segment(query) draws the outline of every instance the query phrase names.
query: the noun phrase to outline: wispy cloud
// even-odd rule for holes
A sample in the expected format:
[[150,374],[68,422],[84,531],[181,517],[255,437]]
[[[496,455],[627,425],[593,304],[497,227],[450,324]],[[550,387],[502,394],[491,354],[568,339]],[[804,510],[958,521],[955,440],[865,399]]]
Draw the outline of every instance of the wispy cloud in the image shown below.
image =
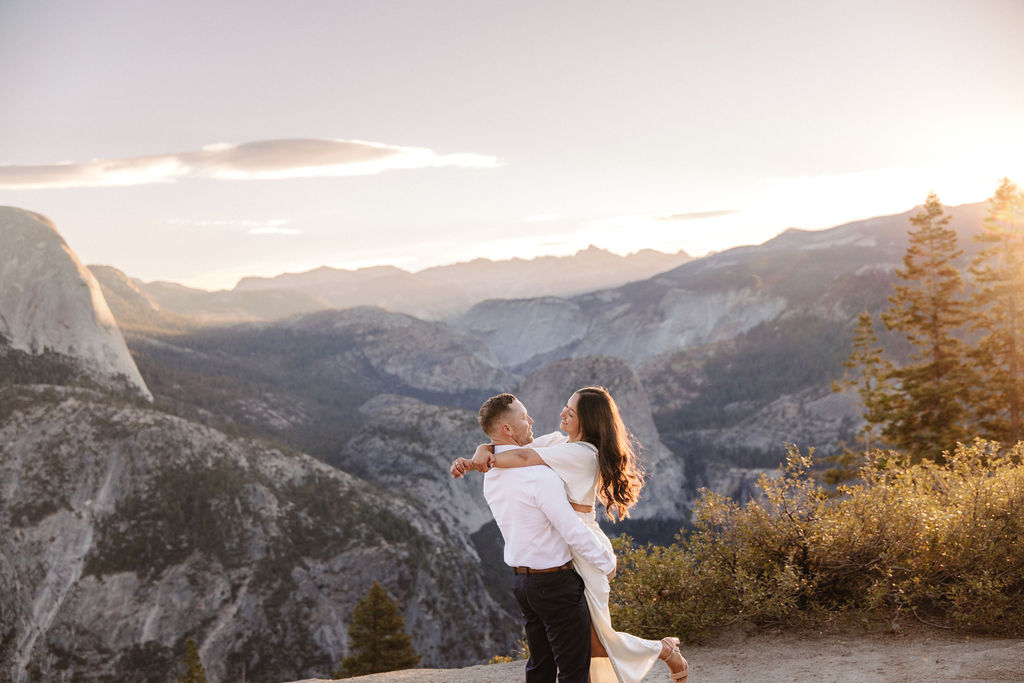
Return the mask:
[[365,141],[318,139],[281,139],[232,144],[222,143],[207,146],[200,150],[169,154],[117,159],[101,159],[80,163],[60,163],[44,165],[0,165],[0,189],[19,189],[122,186],[170,182],[189,177],[242,180],[353,176],[375,174],[388,170],[448,167],[493,168],[502,164],[496,157],[469,153],[439,154],[427,148],[397,146]]
[[662,216],[656,216],[657,220],[666,221],[683,221],[704,219],[730,215],[739,213],[739,210],[714,210],[710,211],[706,211],[679,213]]
[[656,226],[659,231],[668,228],[662,223],[684,221],[697,221],[727,216],[742,213],[741,210],[715,210],[658,214],[628,215],[613,216],[589,221],[586,225],[592,228],[635,228]]

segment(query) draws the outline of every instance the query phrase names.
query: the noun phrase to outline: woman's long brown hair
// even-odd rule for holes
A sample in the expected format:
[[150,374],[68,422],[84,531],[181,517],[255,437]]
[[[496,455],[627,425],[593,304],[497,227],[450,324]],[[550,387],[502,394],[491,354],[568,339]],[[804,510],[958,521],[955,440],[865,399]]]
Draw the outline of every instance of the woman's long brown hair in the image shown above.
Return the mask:
[[580,424],[581,440],[593,444],[598,450],[599,481],[598,495],[606,510],[606,514],[609,519],[615,520],[612,514],[613,509],[620,520],[629,516],[629,510],[638,500],[644,481],[644,473],[637,460],[635,451],[630,441],[630,435],[622,420],[617,405],[605,387],[589,386],[578,390],[577,416]]

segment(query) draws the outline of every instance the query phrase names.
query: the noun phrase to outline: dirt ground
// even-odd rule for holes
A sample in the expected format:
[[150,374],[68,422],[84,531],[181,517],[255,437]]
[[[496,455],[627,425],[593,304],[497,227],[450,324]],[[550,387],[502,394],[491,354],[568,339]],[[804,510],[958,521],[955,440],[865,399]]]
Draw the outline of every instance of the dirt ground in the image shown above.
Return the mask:
[[[1024,681],[1024,639],[1003,639],[958,635],[936,629],[918,627],[902,629],[896,634],[853,632],[749,633],[740,628],[721,633],[704,645],[682,645],[681,650],[690,663],[689,683],[726,683],[768,681],[812,681],[830,683],[876,681],[909,682],[958,681]],[[460,669],[416,669],[346,679],[360,683],[511,683],[524,681],[523,661],[502,664],[474,666]],[[644,679],[644,683],[670,681],[666,667],[659,662]],[[298,683],[326,683],[325,679],[308,679]]]

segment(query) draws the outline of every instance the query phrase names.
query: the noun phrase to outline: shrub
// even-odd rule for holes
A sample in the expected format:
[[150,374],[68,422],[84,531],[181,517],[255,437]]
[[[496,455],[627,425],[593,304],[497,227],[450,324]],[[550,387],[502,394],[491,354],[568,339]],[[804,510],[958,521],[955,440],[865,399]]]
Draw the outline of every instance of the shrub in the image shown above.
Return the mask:
[[723,497],[704,491],[697,508],[695,529],[670,547],[630,547],[628,538],[616,540],[621,567],[612,592],[614,624],[621,629],[654,638],[670,632],[689,637],[742,618],[759,624],[788,623],[852,612],[891,618],[904,610],[929,623],[967,630],[1024,634],[1024,442],[1002,455],[997,444],[980,440],[969,446],[960,445],[943,466],[927,460],[913,465],[896,453],[869,452],[857,484],[831,489],[818,485],[812,476],[812,457],[790,446],[781,477],[760,479],[765,496],[742,507]]

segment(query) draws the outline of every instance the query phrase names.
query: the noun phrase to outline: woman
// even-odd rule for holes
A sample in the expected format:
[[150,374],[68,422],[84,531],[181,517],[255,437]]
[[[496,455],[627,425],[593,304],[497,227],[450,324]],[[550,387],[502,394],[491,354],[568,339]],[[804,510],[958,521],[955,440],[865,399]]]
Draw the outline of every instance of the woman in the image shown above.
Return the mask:
[[[464,461],[468,466],[485,472],[491,467],[516,467],[532,465],[546,465],[552,468],[564,482],[570,502],[587,527],[610,548],[610,542],[597,523],[594,510],[595,497],[600,499],[610,520],[613,512],[622,520],[637,501],[643,484],[643,477],[616,404],[605,387],[583,387],[570,397],[561,413],[560,430],[569,437],[555,440],[555,445],[507,450],[495,455],[492,446],[484,445],[478,448],[472,461]],[[591,615],[593,656],[609,658],[595,660],[591,670],[591,683],[634,683],[640,681],[658,657],[667,662],[672,680],[685,681],[688,675],[688,664],[678,651],[678,638],[665,638],[660,641],[646,640],[613,630],[609,610],[609,582],[604,573],[573,552],[574,567],[584,580],[586,597]],[[549,438],[535,442],[551,443]]]

